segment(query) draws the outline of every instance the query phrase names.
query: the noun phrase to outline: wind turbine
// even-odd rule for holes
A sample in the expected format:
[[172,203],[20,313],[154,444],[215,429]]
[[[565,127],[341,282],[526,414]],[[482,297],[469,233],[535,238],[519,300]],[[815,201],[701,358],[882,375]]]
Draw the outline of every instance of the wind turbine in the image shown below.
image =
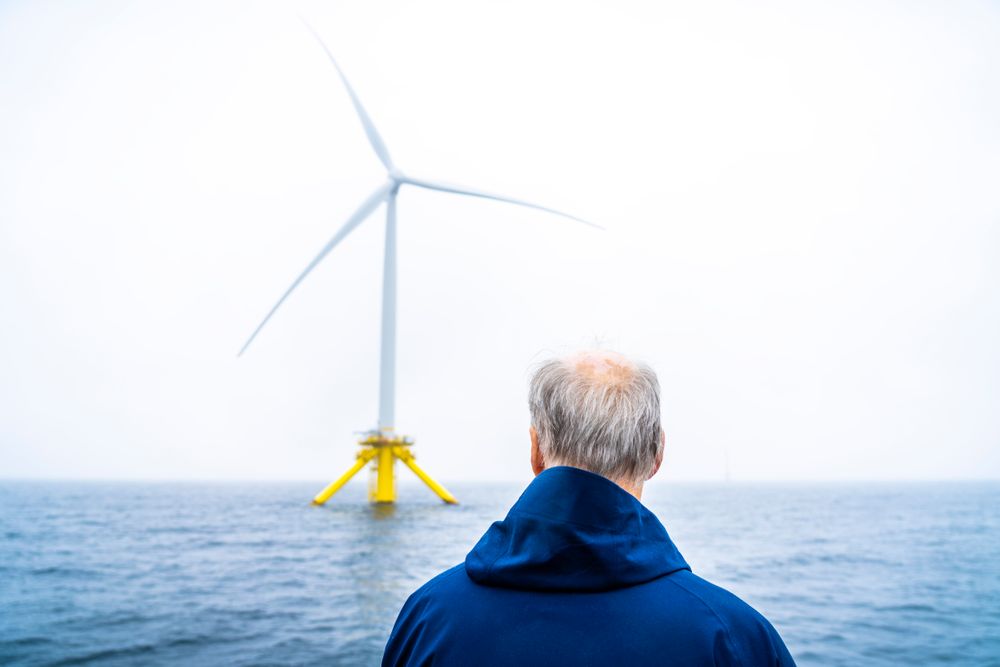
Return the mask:
[[401,186],[408,186],[499,201],[549,212],[600,229],[598,225],[559,211],[522,200],[469,188],[416,178],[404,173],[395,165],[381,136],[331,52],[317,32],[307,23],[303,21],[331,61],[348,94],[373,150],[387,171],[387,179],[368,196],[291,284],[246,341],[237,356],[242,355],[279,308],[297,287],[329,253],[382,204],[386,204],[386,222],[382,306],[379,406],[378,427],[364,434],[355,464],[340,477],[315,496],[313,504],[322,505],[370,461],[375,461],[376,478],[368,496],[373,503],[391,503],[395,501],[394,463],[397,458],[406,465],[446,503],[457,504],[456,498],[417,465],[410,450],[413,440],[394,432],[396,323],[396,199]]

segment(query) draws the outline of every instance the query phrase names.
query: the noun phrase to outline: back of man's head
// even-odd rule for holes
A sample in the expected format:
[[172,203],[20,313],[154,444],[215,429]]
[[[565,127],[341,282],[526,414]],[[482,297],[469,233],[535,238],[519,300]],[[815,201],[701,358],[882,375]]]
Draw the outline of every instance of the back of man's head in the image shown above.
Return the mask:
[[596,350],[578,353],[565,358],[546,361],[539,366],[531,378],[529,400],[532,424],[538,435],[538,445],[547,467],[565,465],[585,469],[618,482],[641,485],[655,472],[662,453],[663,442],[661,433],[659,387],[655,373],[646,365],[613,352]]

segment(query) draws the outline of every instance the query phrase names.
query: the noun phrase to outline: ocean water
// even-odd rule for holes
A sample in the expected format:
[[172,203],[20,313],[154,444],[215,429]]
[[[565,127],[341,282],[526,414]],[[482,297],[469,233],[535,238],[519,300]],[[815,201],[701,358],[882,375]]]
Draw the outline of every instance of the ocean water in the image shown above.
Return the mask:
[[[322,509],[307,505],[321,484],[1,482],[0,487],[0,665],[376,665],[400,604],[423,581],[461,560],[492,520],[500,519],[521,491],[516,485],[449,485],[463,504],[446,507],[421,486],[401,486],[399,505],[374,507],[364,501],[364,483],[354,482]],[[643,501],[659,516],[695,572],[735,592],[770,618],[801,665],[1000,665],[1000,483],[800,485],[732,484],[652,485]]]

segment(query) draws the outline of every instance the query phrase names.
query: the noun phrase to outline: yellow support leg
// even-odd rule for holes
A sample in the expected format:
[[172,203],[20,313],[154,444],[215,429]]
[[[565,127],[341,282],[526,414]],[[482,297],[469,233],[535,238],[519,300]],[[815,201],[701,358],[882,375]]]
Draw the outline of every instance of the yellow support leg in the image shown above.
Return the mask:
[[393,447],[385,444],[374,447],[377,456],[376,469],[377,478],[374,492],[369,500],[376,503],[393,503],[395,499],[395,488]]
[[374,458],[377,452],[372,449],[365,449],[358,453],[357,460],[353,466],[338,479],[326,487],[318,494],[314,498],[312,502],[315,505],[321,505],[328,501],[331,496],[335,493],[343,486],[373,458]]
[[414,457],[407,447],[396,446],[392,448],[392,455],[401,460],[409,468],[437,495],[445,502],[451,504],[458,504],[457,499],[444,487],[433,479],[415,463]]
[[374,461],[373,470],[374,475],[369,492],[369,500],[374,503],[383,504],[393,504],[396,499],[396,489],[394,469],[396,458],[400,459],[409,468],[439,497],[445,502],[451,504],[458,504],[457,499],[416,464],[414,456],[409,449],[413,440],[400,436],[388,436],[380,432],[372,432],[359,442],[362,448],[354,465],[337,480],[322,490],[313,500],[313,504],[322,505],[342,487],[370,461]]

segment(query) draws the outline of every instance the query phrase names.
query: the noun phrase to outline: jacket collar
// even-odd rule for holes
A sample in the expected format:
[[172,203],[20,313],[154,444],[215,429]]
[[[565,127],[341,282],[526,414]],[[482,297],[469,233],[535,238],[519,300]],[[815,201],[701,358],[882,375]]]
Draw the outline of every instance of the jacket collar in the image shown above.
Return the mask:
[[690,569],[657,518],[633,496],[606,478],[578,468],[561,466],[545,470],[532,481],[503,521],[495,522],[468,555],[465,564],[468,575],[476,582],[484,585],[531,590],[567,591],[589,591],[610,590],[642,583],[682,569]]

